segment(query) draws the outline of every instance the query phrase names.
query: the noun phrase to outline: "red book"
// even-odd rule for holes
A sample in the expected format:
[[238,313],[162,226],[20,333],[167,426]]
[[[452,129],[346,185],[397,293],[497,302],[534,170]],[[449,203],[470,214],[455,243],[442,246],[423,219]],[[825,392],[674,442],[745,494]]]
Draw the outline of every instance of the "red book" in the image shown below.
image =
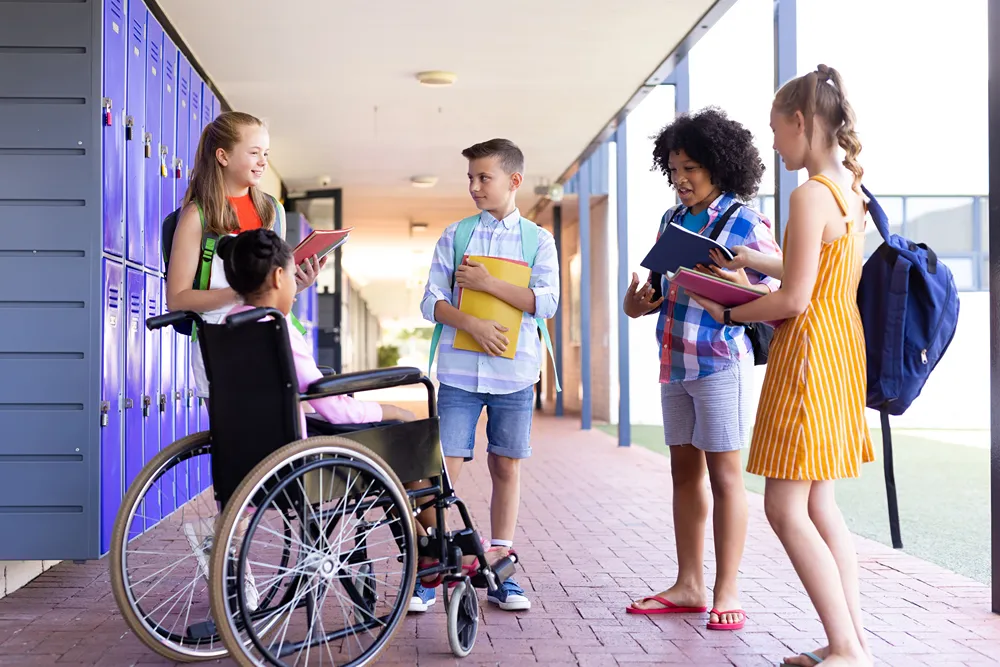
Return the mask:
[[726,307],[733,307],[747,303],[764,295],[753,289],[742,286],[715,276],[705,274],[687,269],[681,268],[675,273],[666,276],[671,283],[682,287],[689,292],[706,298]]
[[299,244],[295,248],[293,252],[296,265],[301,265],[314,255],[320,260],[348,240],[349,234],[353,228],[338,230],[314,230]]

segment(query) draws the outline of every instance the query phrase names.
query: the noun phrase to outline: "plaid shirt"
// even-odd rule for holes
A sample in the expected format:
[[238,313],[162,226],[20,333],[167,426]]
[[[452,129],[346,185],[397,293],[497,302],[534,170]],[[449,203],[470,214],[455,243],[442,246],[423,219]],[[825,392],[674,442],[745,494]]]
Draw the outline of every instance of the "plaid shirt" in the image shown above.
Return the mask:
[[[658,348],[660,352],[660,383],[666,383],[695,379],[715,373],[751,354],[752,348],[742,326],[726,326],[718,323],[696,302],[691,299],[684,290],[674,286],[664,277],[661,288],[665,298],[659,309],[656,332]],[[780,250],[772,234],[770,222],[759,212],[743,205],[727,221],[717,240],[728,248],[741,245],[769,254],[781,254]],[[736,199],[729,193],[724,193],[709,206],[709,223],[699,232],[705,235],[710,234],[716,220]],[[780,281],[748,269],[747,275],[751,283],[766,285],[772,292],[778,289]],[[686,207],[678,206],[667,211],[665,219],[679,223],[687,211]]]

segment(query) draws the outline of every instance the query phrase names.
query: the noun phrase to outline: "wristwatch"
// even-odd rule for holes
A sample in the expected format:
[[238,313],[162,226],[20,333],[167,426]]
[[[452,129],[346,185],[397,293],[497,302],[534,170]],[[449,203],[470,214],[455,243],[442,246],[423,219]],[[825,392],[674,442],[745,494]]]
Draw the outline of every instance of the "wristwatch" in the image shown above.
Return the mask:
[[724,324],[727,326],[734,326],[737,324],[732,321],[731,316],[731,308],[726,307],[723,312],[724,320]]

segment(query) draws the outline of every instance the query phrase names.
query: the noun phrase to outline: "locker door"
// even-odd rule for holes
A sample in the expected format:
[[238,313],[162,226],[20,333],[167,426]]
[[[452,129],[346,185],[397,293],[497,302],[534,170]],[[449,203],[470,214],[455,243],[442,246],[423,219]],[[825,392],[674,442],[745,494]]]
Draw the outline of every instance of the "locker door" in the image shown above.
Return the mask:
[[211,119],[214,120],[218,115],[222,113],[221,105],[217,97],[213,94],[210,95],[211,105]]
[[100,534],[100,554],[105,554],[109,549],[114,523],[123,495],[123,422],[122,418],[123,338],[124,319],[122,305],[124,272],[121,263],[105,259],[102,263],[103,288],[102,293],[103,324],[102,339],[103,368],[101,387],[101,464],[100,487],[101,509]]
[[215,109],[215,97],[211,90],[210,86],[206,83],[203,84],[202,107],[202,120],[201,125],[203,129],[214,120],[215,116],[214,107]]
[[[179,196],[175,191],[177,180],[176,167],[179,156],[177,141],[177,113],[178,97],[177,90],[178,82],[177,78],[178,56],[177,48],[169,37],[164,34],[162,41],[162,75],[161,126],[160,144],[158,148],[161,174],[165,173],[166,177],[160,180],[160,211],[157,219],[161,221],[171,212],[179,206]],[[158,252],[158,267],[163,270],[162,252]]]
[[144,173],[144,208],[143,212],[144,264],[150,270],[159,271],[161,266],[160,225],[162,218],[160,212],[160,198],[162,194],[162,184],[167,174],[165,167],[161,169],[161,147],[164,143],[161,121],[163,93],[163,69],[162,65],[163,31],[154,17],[147,14],[146,89],[145,123],[146,129],[143,139]]
[[[139,325],[144,335],[144,381],[142,401],[142,411],[144,436],[143,451],[143,466],[147,463],[159,452],[161,429],[159,406],[160,386],[160,346],[161,330],[148,330],[143,322]],[[161,314],[160,277],[145,273],[145,305],[144,320]],[[156,494],[150,494],[143,511],[146,518],[144,526],[148,530],[162,517],[161,498]],[[160,491],[164,488],[161,480]]]
[[177,115],[176,148],[178,160],[175,166],[176,191],[175,196],[176,205],[170,210],[177,208],[183,200],[186,192],[191,158],[189,149],[190,113],[189,109],[191,93],[191,69],[190,65],[184,56],[178,52],[178,65],[177,72],[178,80],[177,87],[178,93],[176,110]]
[[[145,278],[144,274],[134,268],[126,268],[126,301],[127,315],[125,339],[125,377],[124,410],[125,429],[124,454],[125,488],[129,487],[143,466],[143,445],[144,427],[142,415],[142,399],[144,384],[143,356],[145,344],[144,328],[142,324],[145,310],[144,300]],[[138,535],[138,523],[133,522],[131,529],[136,532],[130,535],[130,539]]]
[[[169,446],[177,439],[174,433],[177,405],[174,395],[175,345],[175,335],[171,326],[160,330],[159,348],[160,352],[160,392],[158,397],[160,432],[160,446],[161,450]],[[172,469],[165,472],[160,487],[163,495],[160,499],[161,516],[166,517],[176,508],[175,487],[175,473]],[[165,280],[159,278],[161,305],[161,312],[167,312],[166,299]]]
[[101,117],[102,130],[103,184],[103,248],[106,253],[121,257],[124,251],[124,225],[123,194],[124,172],[124,134],[126,70],[126,46],[127,26],[125,14],[124,0],[105,0],[104,8],[103,95]]
[[126,259],[141,265],[144,259],[143,222],[143,209],[144,205],[143,186],[144,177],[143,138],[145,134],[146,8],[141,0],[128,0],[128,6],[127,82],[125,118],[125,227]]
[[[188,358],[187,354],[189,338],[173,331],[172,336],[175,344],[174,371],[174,394],[176,406],[174,436],[176,441],[188,435],[187,412]],[[188,475],[188,461],[175,467],[176,475],[175,483],[177,508],[190,498]]]
[[203,127],[202,110],[203,89],[204,87],[203,81],[192,66],[191,73],[190,86],[191,86],[189,115],[190,119],[189,136],[189,166],[193,167],[199,142]]

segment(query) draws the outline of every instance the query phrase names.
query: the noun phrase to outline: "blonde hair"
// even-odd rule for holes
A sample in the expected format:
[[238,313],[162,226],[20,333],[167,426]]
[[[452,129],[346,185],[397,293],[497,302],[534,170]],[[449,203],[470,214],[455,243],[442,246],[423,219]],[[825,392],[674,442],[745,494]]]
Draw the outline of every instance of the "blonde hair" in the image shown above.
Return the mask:
[[820,64],[815,71],[789,81],[775,94],[774,107],[784,115],[792,115],[797,111],[803,113],[807,140],[811,142],[814,116],[822,118],[830,133],[827,141],[831,146],[834,140],[845,150],[846,156],[842,164],[854,174],[853,189],[858,192],[864,171],[857,159],[863,147],[855,131],[856,115],[848,100],[842,77],[834,68]]
[[[221,236],[239,231],[239,223],[237,214],[227,197],[222,166],[216,158],[216,152],[220,148],[230,153],[241,138],[241,132],[244,127],[265,127],[263,121],[249,114],[238,112],[224,112],[207,125],[201,135],[195,156],[189,185],[183,201],[184,206],[196,201],[200,205],[204,214],[206,230]],[[253,205],[265,229],[273,228],[275,217],[275,208],[264,193],[258,188],[251,185],[249,192]]]

